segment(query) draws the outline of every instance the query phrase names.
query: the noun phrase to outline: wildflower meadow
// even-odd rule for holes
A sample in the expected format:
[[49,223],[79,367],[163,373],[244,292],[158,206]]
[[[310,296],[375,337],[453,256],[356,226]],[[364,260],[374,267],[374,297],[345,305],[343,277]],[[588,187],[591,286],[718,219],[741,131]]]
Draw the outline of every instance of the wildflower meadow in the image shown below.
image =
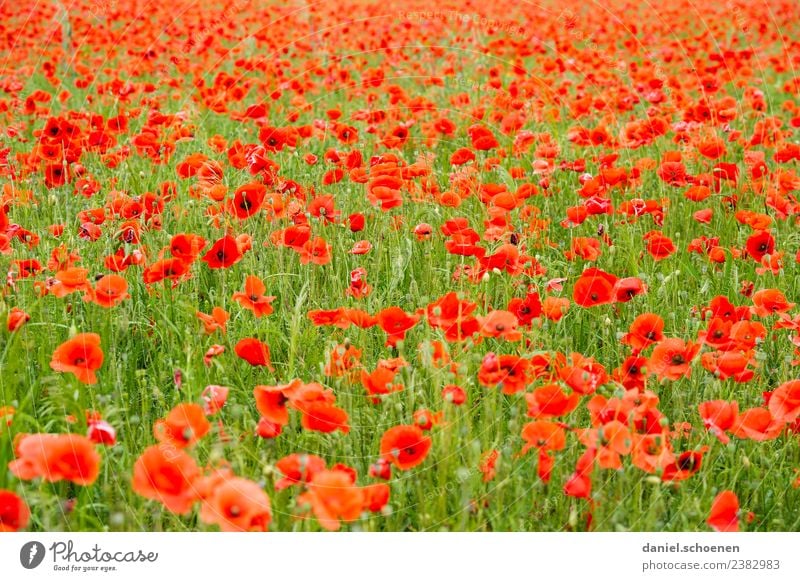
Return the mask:
[[800,138],[800,8],[795,0],[639,1],[266,0],[0,0],[0,531],[125,531],[800,531]]

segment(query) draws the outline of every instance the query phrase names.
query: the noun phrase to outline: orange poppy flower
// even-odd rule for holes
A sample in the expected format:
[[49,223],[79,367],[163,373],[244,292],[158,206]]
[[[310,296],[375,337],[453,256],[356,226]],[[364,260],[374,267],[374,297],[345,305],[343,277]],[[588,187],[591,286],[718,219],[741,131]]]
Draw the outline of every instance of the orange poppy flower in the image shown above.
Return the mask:
[[734,427],[738,418],[738,402],[727,402],[723,400],[714,400],[701,403],[698,408],[700,415],[707,430],[716,437],[724,444],[727,444],[730,440],[726,433]]
[[246,277],[244,292],[235,292],[232,298],[244,307],[244,308],[253,312],[257,318],[271,314],[273,311],[271,304],[276,297],[263,295],[266,289],[264,284],[259,277],[252,275]]
[[661,341],[664,337],[663,333],[664,323],[663,319],[659,315],[652,313],[645,313],[636,317],[631,325],[630,330],[621,340],[622,343],[630,346],[635,354],[645,349],[650,345]]
[[195,313],[197,317],[202,322],[205,334],[211,334],[218,330],[225,334],[227,330],[226,326],[229,319],[229,315],[222,307],[213,307],[211,315],[200,312]]
[[301,409],[302,415],[301,424],[304,429],[325,433],[329,433],[339,430],[345,434],[349,432],[350,428],[348,424],[348,415],[345,410],[330,403],[325,401],[316,401],[302,405]]
[[570,306],[570,302],[568,298],[548,296],[545,299],[542,304],[542,310],[546,317],[550,320],[557,322],[566,314]]
[[565,393],[557,383],[551,383],[544,386],[540,387],[525,395],[528,408],[527,416],[538,418],[560,417],[568,414],[578,407],[580,400],[580,395],[574,392],[569,394]]
[[768,404],[769,411],[774,419],[788,423],[795,421],[800,415],[800,380],[794,380],[783,383],[771,393]]
[[521,339],[522,335],[517,329],[518,321],[515,315],[508,311],[500,310],[494,310],[482,317],[477,317],[480,326],[479,331],[482,336],[493,338],[501,338],[510,341],[517,341]]
[[222,531],[231,532],[267,531],[272,518],[271,506],[269,498],[265,491],[256,483],[247,479],[234,477],[224,479],[213,487],[211,494],[203,499],[199,517],[205,524],[217,524]]
[[49,482],[56,482],[67,480],[82,486],[91,485],[98,478],[101,458],[92,442],[84,436],[73,434],[33,434],[23,436],[16,445],[15,452],[16,459],[9,463],[9,470],[17,477],[24,480],[40,477]]
[[782,292],[776,289],[764,289],[754,293],[751,298],[753,302],[752,313],[760,317],[767,317],[774,314],[784,313],[792,309],[796,303],[790,303]]
[[621,457],[630,453],[633,446],[633,438],[627,426],[618,420],[613,420],[597,428],[578,430],[579,440],[588,448],[594,448],[597,452],[597,464],[602,468],[618,470],[622,468]]
[[772,417],[769,409],[763,408],[751,408],[740,413],[730,431],[737,437],[743,439],[750,439],[756,441],[764,441],[777,438],[784,429],[785,423]]
[[660,379],[677,380],[691,375],[691,363],[702,346],[691,342],[685,342],[681,339],[675,338],[667,338],[659,342],[654,348],[648,361],[647,368],[649,373],[655,375]]
[[431,439],[425,435],[422,429],[416,425],[400,425],[388,429],[381,438],[380,445],[381,457],[401,470],[408,470],[422,463],[425,459],[432,445]]
[[561,450],[566,446],[566,436],[563,428],[556,423],[545,420],[538,420],[527,424],[523,427],[522,434],[522,438],[526,442],[519,455],[525,455],[532,447],[545,452]]
[[275,490],[282,490],[293,485],[311,482],[315,476],[326,468],[326,464],[323,458],[309,454],[290,454],[277,461],[275,467],[285,476],[275,483]]
[[254,388],[254,395],[257,409],[263,417],[276,424],[283,425],[287,425],[289,421],[289,414],[287,406],[293,391],[297,389],[301,384],[300,380],[295,380],[289,384],[272,386],[258,385]]
[[166,279],[172,280],[175,285],[180,280],[189,277],[190,264],[178,258],[171,258],[157,261],[148,266],[143,272],[143,281],[148,285],[156,283]]
[[198,490],[195,485],[201,473],[193,458],[183,451],[162,444],[147,447],[134,464],[132,484],[133,490],[143,497],[161,502],[172,513],[187,514],[198,497]]
[[73,373],[78,380],[87,384],[97,384],[97,378],[95,373],[102,365],[104,358],[104,354],[100,346],[101,339],[99,335],[94,333],[83,333],[77,335],[61,344],[54,352],[50,364],[55,371]]
[[127,292],[128,286],[127,281],[121,276],[114,274],[104,276],[97,281],[93,289],[88,288],[83,300],[93,302],[104,308],[110,308],[119,304],[129,296]]
[[315,475],[313,479],[307,486],[307,491],[297,497],[298,504],[309,504],[320,526],[328,530],[335,531],[341,529],[341,521],[352,522],[360,517],[364,504],[365,496],[363,490],[355,485],[347,472],[340,470],[323,470]]
[[26,527],[29,521],[30,515],[29,509],[25,502],[16,494],[10,490],[0,489],[0,532],[15,532]]
[[571,353],[570,358],[572,365],[562,367],[558,372],[560,379],[577,393],[582,394],[590,394],[595,392],[597,388],[607,383],[609,379],[605,368],[592,358],[585,357],[578,353]]
[[739,532],[739,502],[735,493],[729,490],[725,490],[717,495],[714,500],[708,517],[706,521],[709,526],[718,532]]
[[173,408],[164,419],[156,421],[154,425],[154,436],[161,442],[168,443],[180,448],[191,447],[210,431],[210,424],[206,418],[205,413],[202,407],[193,403],[182,403]]
[[91,288],[87,280],[88,270],[76,267],[71,267],[64,270],[57,272],[55,276],[56,282],[50,289],[50,293],[59,298],[66,296],[74,292],[81,291],[86,291]]

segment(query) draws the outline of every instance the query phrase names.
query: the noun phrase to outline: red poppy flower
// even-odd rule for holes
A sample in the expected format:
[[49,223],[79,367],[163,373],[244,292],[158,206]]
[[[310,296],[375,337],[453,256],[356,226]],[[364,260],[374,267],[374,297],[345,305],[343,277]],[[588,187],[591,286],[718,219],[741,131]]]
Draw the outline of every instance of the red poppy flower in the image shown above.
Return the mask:
[[207,241],[201,236],[190,233],[175,234],[170,241],[169,249],[174,258],[190,263],[197,259],[203,249],[207,245]]
[[422,463],[425,459],[432,445],[431,439],[426,435],[418,425],[400,425],[388,429],[381,438],[380,445],[380,451],[382,458],[393,464],[401,470],[408,470]]
[[229,319],[229,315],[225,310],[220,307],[213,307],[211,315],[200,312],[196,312],[196,316],[201,320],[205,334],[211,334],[218,330],[225,334],[227,329],[226,326]]
[[207,434],[210,429],[210,424],[206,418],[205,413],[202,407],[193,403],[182,403],[174,407],[165,418],[156,422],[153,429],[155,437],[160,441],[171,444],[179,448],[186,448],[194,445]]
[[254,389],[254,395],[257,409],[262,416],[272,422],[281,425],[287,425],[289,421],[289,414],[287,404],[293,391],[302,384],[298,379],[288,385],[277,385],[273,386],[257,385]]
[[309,454],[291,454],[282,458],[276,462],[276,468],[285,476],[275,483],[275,490],[281,490],[290,486],[307,483],[312,481],[315,475],[324,470],[326,466],[325,461],[321,458],[317,456]]
[[243,257],[235,238],[231,235],[227,235],[216,241],[207,252],[203,255],[202,259],[210,268],[215,269],[227,268],[238,262]]
[[739,502],[735,493],[729,490],[718,493],[714,500],[706,523],[717,532],[738,532],[739,528]]
[[63,343],[54,351],[50,365],[55,371],[73,373],[78,380],[87,384],[97,384],[97,378],[95,372],[103,365],[104,355],[100,345],[101,340],[99,335],[94,333],[81,333]]
[[101,459],[92,442],[86,437],[75,434],[34,434],[23,436],[16,445],[15,452],[16,459],[9,463],[9,470],[17,477],[24,480],[40,477],[49,482],[56,482],[67,480],[82,486],[88,486],[95,482],[99,474]]
[[530,365],[529,360],[513,355],[497,355],[489,351],[484,358],[478,373],[478,379],[481,384],[487,387],[501,386],[503,394],[509,395],[523,391],[531,380],[527,372]]
[[30,320],[30,315],[18,307],[13,307],[9,312],[7,320],[7,328],[9,332],[13,332],[21,328],[24,324]]
[[404,340],[407,332],[416,325],[422,315],[416,314],[410,315],[398,307],[388,307],[377,313],[376,318],[377,323],[384,331],[387,335],[386,346],[395,347],[399,341]]
[[301,409],[302,415],[301,424],[304,429],[326,433],[330,433],[338,430],[345,434],[349,432],[350,428],[348,424],[348,415],[345,410],[330,403],[325,401],[316,401],[303,405]]
[[256,366],[262,366],[267,367],[270,371],[274,371],[274,367],[271,365],[270,350],[268,345],[255,338],[245,338],[236,343],[235,352],[237,356],[246,361],[251,365]]
[[519,454],[524,455],[532,448],[547,452],[561,450],[566,446],[566,435],[563,428],[556,423],[545,420],[538,420],[527,424],[523,427],[522,434],[522,438],[526,442]]
[[701,348],[701,345],[675,338],[667,338],[659,342],[652,351],[647,367],[649,373],[655,375],[660,379],[676,380],[691,375],[691,363]]
[[662,474],[662,480],[667,481],[681,481],[687,479],[699,471],[702,465],[703,454],[707,451],[707,447],[697,451],[688,451],[681,454],[676,458],[674,462],[667,464],[664,468]]
[[565,393],[557,383],[550,383],[534,390],[530,393],[525,395],[528,408],[528,415],[535,418],[543,418],[560,417],[568,414],[578,407],[580,400],[580,395],[577,393]]
[[701,403],[699,406],[699,413],[707,430],[719,439],[723,444],[727,444],[730,440],[726,433],[736,425],[738,418],[738,402],[727,402],[723,400],[714,400]]
[[146,498],[159,501],[171,512],[181,514],[188,513],[194,503],[198,498],[198,491],[195,484],[200,475],[200,469],[192,458],[182,450],[159,445],[154,445],[145,449],[134,465],[132,484],[133,491]]
[[246,276],[244,292],[235,292],[232,298],[245,308],[253,312],[257,318],[271,314],[273,310],[271,303],[277,297],[264,295],[266,288],[261,279],[254,275]]
[[461,405],[466,402],[467,397],[465,391],[459,385],[449,384],[442,389],[442,397],[445,401],[453,404],[454,405]]
[[143,279],[146,284],[150,285],[161,281],[167,279],[173,280],[176,284],[180,280],[187,277],[189,273],[190,264],[179,258],[171,258],[157,261],[148,266],[143,273]]
[[783,383],[771,393],[768,404],[769,411],[774,419],[788,423],[795,421],[800,415],[800,380],[794,380]]
[[574,286],[573,295],[573,301],[578,304],[584,307],[590,307],[610,303],[615,300],[614,291],[614,286],[618,280],[615,276],[596,268],[589,268],[584,271]]
[[83,300],[93,302],[104,308],[110,308],[119,304],[129,296],[127,292],[128,287],[127,282],[124,278],[118,275],[113,274],[104,276],[97,281],[93,289],[89,288]]
[[479,331],[482,336],[493,338],[500,338],[509,341],[517,341],[521,339],[522,335],[517,329],[518,322],[516,316],[507,311],[499,310],[494,310],[482,317],[477,317],[480,326]]
[[30,512],[25,502],[16,494],[10,490],[0,489],[0,532],[15,532],[26,527],[28,524],[30,516]]
[[585,357],[578,353],[573,353],[570,355],[571,365],[562,367],[559,371],[559,378],[577,393],[582,394],[590,394],[595,392],[597,388],[607,383],[609,379],[605,368],[592,358]]
[[676,251],[676,247],[670,238],[666,236],[660,231],[655,230],[649,232],[644,235],[644,239],[647,244],[647,252],[657,261],[666,259]]
[[262,183],[254,182],[240,186],[235,192],[233,198],[230,202],[229,209],[231,213],[241,220],[251,217],[260,210],[264,201],[266,194],[266,188]]
[[267,531],[272,518],[271,505],[268,496],[258,484],[246,478],[232,477],[222,479],[222,481],[214,485],[211,494],[204,498],[200,512],[200,519],[207,524],[217,524],[223,532]]
[[776,289],[766,289],[755,292],[751,298],[753,302],[752,312],[759,317],[767,317],[773,314],[777,314],[784,313],[792,309],[796,303],[790,303],[782,292]]
[[314,476],[313,481],[308,484],[307,492],[298,496],[297,502],[301,504],[309,504],[321,527],[331,531],[339,530],[342,522],[353,522],[360,517],[364,504],[364,492],[353,483],[349,474],[340,470],[323,470]]
[[664,338],[663,334],[664,322],[660,316],[654,313],[646,313],[637,316],[631,325],[629,333],[624,336],[621,340],[622,343],[630,346],[634,353],[638,353],[652,344],[660,341]]
[[771,414],[769,409],[763,408],[751,408],[739,413],[734,424],[730,431],[737,437],[743,439],[750,439],[756,441],[762,441],[771,440],[777,438],[784,429],[785,423],[774,418]]
[[746,244],[747,255],[757,262],[761,262],[765,255],[770,255],[774,253],[775,247],[775,240],[768,230],[763,230],[753,234],[747,239]]

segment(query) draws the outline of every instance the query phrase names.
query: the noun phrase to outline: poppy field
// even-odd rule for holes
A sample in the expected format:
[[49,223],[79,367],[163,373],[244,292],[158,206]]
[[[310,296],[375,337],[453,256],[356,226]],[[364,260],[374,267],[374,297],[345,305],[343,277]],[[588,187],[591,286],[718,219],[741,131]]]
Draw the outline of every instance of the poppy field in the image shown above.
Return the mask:
[[326,2],[223,0],[0,1],[0,466],[0,531],[800,531],[800,117],[800,13],[795,0],[532,2],[348,0]]

